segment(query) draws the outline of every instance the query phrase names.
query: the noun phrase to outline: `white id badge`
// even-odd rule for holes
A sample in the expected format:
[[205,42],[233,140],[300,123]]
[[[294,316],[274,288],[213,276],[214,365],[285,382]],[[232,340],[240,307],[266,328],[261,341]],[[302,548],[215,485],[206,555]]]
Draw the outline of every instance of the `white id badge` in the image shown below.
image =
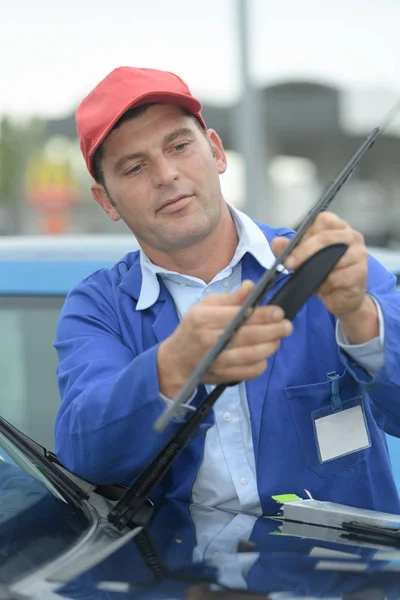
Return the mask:
[[338,458],[370,447],[371,443],[366,419],[363,407],[362,398],[358,397],[342,402],[338,390],[335,391],[336,382],[332,386],[333,391],[331,405],[313,412],[312,416],[319,459],[321,463],[333,460]]

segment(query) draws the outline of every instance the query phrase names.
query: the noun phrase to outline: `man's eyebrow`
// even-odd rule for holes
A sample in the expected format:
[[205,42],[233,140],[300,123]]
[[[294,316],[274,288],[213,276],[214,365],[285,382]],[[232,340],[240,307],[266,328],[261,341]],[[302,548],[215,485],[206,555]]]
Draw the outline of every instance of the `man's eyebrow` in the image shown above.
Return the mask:
[[114,163],[113,168],[114,173],[117,173],[121,171],[125,163],[132,160],[133,160],[144,157],[142,153],[134,153],[126,155],[125,155],[121,157]]
[[[194,135],[192,129],[186,127],[182,127],[177,129],[170,133],[165,136],[163,141],[165,145],[172,143],[176,139],[180,137],[187,136],[193,137]],[[126,162],[137,159],[143,157],[143,153],[137,152],[139,153],[132,153],[121,157],[114,163],[113,168],[114,173],[117,173],[121,171]]]
[[169,144],[179,137],[188,136],[193,137],[194,135],[193,130],[187,127],[182,127],[168,134],[164,137],[164,144],[168,145]]

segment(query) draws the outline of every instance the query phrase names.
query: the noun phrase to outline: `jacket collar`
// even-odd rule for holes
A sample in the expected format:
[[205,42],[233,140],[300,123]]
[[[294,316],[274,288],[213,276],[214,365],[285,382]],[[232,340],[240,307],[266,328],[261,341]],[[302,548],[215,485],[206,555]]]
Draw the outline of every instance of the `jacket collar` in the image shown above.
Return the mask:
[[[158,301],[164,301],[168,296],[168,292],[162,281],[163,275],[172,273],[152,263],[141,249],[128,255],[131,265],[119,284],[119,288],[138,301],[136,309],[141,310],[148,308]],[[276,235],[275,230],[268,226],[259,224],[237,209],[229,205],[238,232],[239,242],[234,256],[229,266],[233,267],[247,254],[252,255],[263,270],[271,268],[275,258],[269,243]]]

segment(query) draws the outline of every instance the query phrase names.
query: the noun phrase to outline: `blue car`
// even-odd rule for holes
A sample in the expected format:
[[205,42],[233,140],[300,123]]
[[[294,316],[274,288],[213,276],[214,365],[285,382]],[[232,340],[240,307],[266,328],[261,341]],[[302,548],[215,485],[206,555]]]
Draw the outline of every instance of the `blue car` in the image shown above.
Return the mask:
[[[58,316],[66,295],[71,288],[86,276],[98,269],[111,266],[125,254],[138,248],[137,242],[133,235],[106,236],[42,237],[37,236],[0,238],[0,352],[0,380],[2,384],[2,394],[0,398],[0,415],[34,440],[48,449],[53,450],[53,425],[60,400],[56,379],[57,357],[52,345]],[[399,278],[400,272],[400,252],[373,248],[370,252]],[[400,440],[388,435],[388,443],[397,483],[400,491]]]

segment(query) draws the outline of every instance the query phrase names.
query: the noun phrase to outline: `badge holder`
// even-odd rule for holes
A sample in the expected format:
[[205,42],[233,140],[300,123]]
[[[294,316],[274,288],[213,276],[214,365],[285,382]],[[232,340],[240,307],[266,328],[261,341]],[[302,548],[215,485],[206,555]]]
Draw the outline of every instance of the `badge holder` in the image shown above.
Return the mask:
[[330,405],[311,412],[319,460],[321,464],[365,449],[371,446],[371,442],[363,405],[362,397],[358,396],[349,400],[343,401],[340,394],[340,376],[334,372],[327,375],[331,385],[331,400]]

